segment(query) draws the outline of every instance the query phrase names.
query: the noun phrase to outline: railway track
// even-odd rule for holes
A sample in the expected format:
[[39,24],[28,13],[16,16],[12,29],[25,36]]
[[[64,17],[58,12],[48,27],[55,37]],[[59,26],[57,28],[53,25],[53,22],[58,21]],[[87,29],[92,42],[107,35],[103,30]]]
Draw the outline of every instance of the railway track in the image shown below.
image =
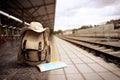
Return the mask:
[[58,37],[69,42],[86,50],[91,52],[92,53],[97,56],[99,56],[104,59],[104,60],[108,62],[112,62],[120,66],[120,47],[119,46],[115,46],[107,44],[105,44],[98,42],[90,41],[86,40],[82,40],[78,38],[72,37],[60,36]]

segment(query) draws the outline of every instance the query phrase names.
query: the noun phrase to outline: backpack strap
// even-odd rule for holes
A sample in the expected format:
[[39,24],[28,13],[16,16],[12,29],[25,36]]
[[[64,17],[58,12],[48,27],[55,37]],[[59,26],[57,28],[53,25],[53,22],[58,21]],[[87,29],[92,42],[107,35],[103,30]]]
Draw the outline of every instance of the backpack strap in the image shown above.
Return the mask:
[[[46,41],[46,37],[45,39],[46,35],[44,31],[43,33],[43,37],[45,45],[47,45]],[[44,47],[45,47],[45,46],[44,45]]]
[[[47,47],[46,38],[46,33],[44,31],[43,34],[44,44],[45,44],[43,49],[44,51],[45,47]],[[47,52],[45,52],[45,60],[47,57]]]
[[22,52],[24,56],[25,59],[29,59],[28,50],[26,48],[26,44],[27,40],[26,39],[23,43],[23,47]]
[[21,51],[22,49],[22,45],[24,48],[24,45],[27,43],[23,43],[23,46],[22,44],[23,39],[26,33],[26,30],[20,37],[20,44],[21,42],[20,47]]
[[41,61],[41,58],[42,46],[41,47],[42,43],[40,42],[39,41],[38,49],[39,61]]

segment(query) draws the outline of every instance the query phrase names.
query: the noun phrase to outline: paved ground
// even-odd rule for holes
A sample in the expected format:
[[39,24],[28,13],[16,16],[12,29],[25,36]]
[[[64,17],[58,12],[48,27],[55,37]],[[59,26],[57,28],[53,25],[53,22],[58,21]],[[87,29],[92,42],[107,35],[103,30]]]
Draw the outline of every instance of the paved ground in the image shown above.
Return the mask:
[[71,44],[56,37],[55,36],[53,43],[54,41],[54,50],[53,50],[55,55],[57,56],[58,60],[60,60],[64,62],[68,65],[67,68],[57,70],[53,71],[50,72],[49,77],[50,80],[57,80],[55,79],[60,80],[120,80],[120,68],[119,68],[115,65],[112,63],[108,63],[106,62],[102,59],[98,57],[94,56],[91,54]]
[[19,43],[16,41],[10,41],[6,43],[5,43],[1,46],[0,47],[0,80],[57,80],[55,79],[60,80],[120,80],[120,68],[119,68],[115,65],[111,63],[108,63],[102,60],[101,58],[94,56],[91,54],[71,44],[60,39],[56,37],[54,37],[52,42],[51,49],[52,54],[51,58],[54,59],[61,60],[59,61],[64,61],[67,65],[67,67],[65,68],[50,71],[41,73],[41,72],[38,71],[36,67],[32,67],[25,65],[21,65],[17,63],[17,55]]

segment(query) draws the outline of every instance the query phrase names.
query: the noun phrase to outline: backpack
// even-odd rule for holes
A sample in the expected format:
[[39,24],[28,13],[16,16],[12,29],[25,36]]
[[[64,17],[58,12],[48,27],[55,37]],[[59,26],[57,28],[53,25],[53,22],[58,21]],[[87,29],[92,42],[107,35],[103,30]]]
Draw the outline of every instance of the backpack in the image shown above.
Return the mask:
[[21,37],[20,45],[21,43],[20,48],[20,50],[18,54],[18,61],[22,63],[26,63],[30,65],[37,65],[44,62],[50,62],[50,46],[48,38],[48,32],[46,31],[39,33],[35,32],[31,30],[28,30],[26,31],[22,34],[21,35],[20,39]]

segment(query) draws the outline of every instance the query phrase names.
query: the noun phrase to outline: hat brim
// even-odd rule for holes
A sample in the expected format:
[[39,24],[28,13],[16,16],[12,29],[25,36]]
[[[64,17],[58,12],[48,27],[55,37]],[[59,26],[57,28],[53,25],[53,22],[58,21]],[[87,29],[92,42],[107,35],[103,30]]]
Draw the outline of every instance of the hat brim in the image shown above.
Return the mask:
[[22,27],[21,34],[25,32],[26,31],[30,30],[36,32],[37,33],[41,33],[47,30],[49,28],[46,28],[35,30],[33,28],[29,27],[24,27],[23,29]]

